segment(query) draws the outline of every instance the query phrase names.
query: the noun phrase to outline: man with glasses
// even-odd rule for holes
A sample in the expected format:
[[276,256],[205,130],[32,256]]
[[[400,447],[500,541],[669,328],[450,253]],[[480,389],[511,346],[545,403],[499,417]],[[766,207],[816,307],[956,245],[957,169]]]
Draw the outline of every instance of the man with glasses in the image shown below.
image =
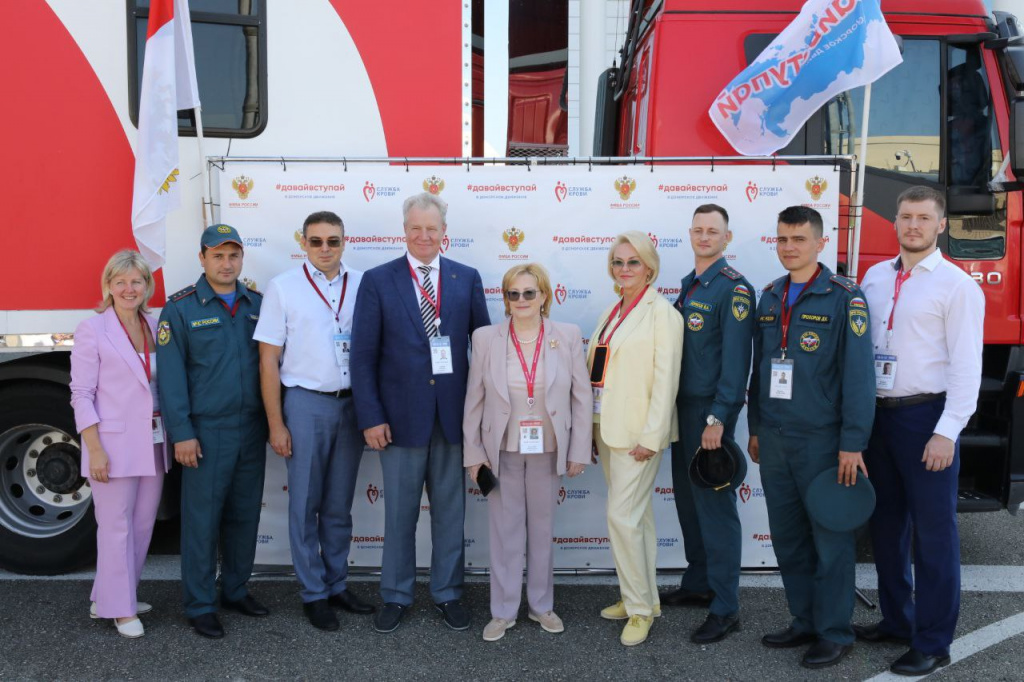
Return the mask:
[[335,631],[340,625],[330,606],[335,606],[357,614],[370,614],[374,609],[348,589],[347,579],[352,530],[351,509],[363,447],[362,435],[356,425],[350,370],[353,313],[363,274],[343,265],[344,229],[341,218],[328,210],[311,214],[304,222],[301,244],[308,257],[299,267],[280,274],[269,283],[254,338],[260,342],[261,386],[269,424],[271,448],[287,462],[289,494],[289,532],[291,553],[306,616],[315,628]]
[[662,605],[710,607],[705,623],[690,636],[693,643],[704,644],[719,641],[739,627],[739,582],[742,538],[734,487],[718,490],[691,485],[688,473],[691,461],[698,448],[720,449],[723,437],[734,438],[735,423],[745,400],[752,348],[754,295],[750,283],[727,263],[723,254],[732,237],[725,208],[711,203],[696,207],[689,234],[695,257],[695,269],[684,278],[675,307],[683,317],[685,324],[682,366],[677,400],[680,440],[673,444],[672,472],[676,506],[688,565],[679,589],[660,597]]
[[403,205],[403,221],[408,254],[367,271],[355,313],[352,360],[357,419],[368,446],[379,451],[385,492],[385,533],[381,580],[382,607],[373,626],[379,632],[395,631],[413,599],[416,569],[415,539],[422,493],[425,483],[430,503],[432,551],[430,593],[447,626],[460,631],[469,628],[469,616],[460,602],[463,586],[465,493],[462,445],[462,424],[467,382],[469,339],[475,329],[489,324],[481,277],[475,269],[438,256],[445,233],[447,204],[434,194],[424,193],[408,198]]

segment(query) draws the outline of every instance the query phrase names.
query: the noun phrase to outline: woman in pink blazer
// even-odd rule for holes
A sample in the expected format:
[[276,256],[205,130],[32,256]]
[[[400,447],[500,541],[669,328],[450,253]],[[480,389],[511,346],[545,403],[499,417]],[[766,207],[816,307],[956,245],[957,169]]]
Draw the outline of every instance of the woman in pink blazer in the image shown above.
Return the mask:
[[553,610],[553,524],[556,494],[561,475],[577,476],[591,459],[592,429],[592,394],[578,326],[547,320],[552,300],[550,281],[544,268],[536,264],[517,265],[505,274],[502,285],[507,321],[478,329],[473,336],[463,428],[464,463],[475,483],[482,467],[488,467],[499,483],[489,495],[491,620],[483,630],[484,641],[497,641],[516,621],[520,604],[525,553],[529,617],[548,632],[563,632],[564,626]]
[[89,477],[97,522],[97,566],[90,613],[93,618],[113,618],[120,635],[133,638],[145,634],[137,615],[152,610],[148,604],[136,601],[136,590],[150,542],[162,489],[163,476],[170,466],[157,397],[155,349],[155,319],[147,314],[146,301],[152,296],[154,287],[151,271],[139,252],[127,250],[116,253],[107,263],[101,281],[103,300],[96,316],[82,322],[76,329],[71,357],[71,401],[82,442],[82,476]]

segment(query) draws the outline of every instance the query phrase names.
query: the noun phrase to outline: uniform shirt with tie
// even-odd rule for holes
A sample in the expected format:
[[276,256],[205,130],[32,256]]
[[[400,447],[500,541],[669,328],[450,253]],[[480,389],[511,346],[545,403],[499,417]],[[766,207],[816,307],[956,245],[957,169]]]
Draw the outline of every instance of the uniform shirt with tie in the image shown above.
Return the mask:
[[[407,258],[411,268],[416,274],[416,280],[412,281],[411,285],[414,289],[416,299],[421,311],[433,310],[436,317],[436,310],[435,305],[440,301],[438,291],[440,260],[439,253],[429,264],[424,264],[407,251]],[[421,287],[433,294],[433,302],[428,302]],[[428,275],[430,286],[426,285],[423,269],[429,267]],[[432,335],[428,331],[428,336]]]
[[[338,366],[334,345],[334,335],[351,334],[353,314],[362,272],[341,265],[338,275],[330,280],[307,259],[302,266],[282,273],[270,281],[265,292],[260,317],[253,338],[257,341],[284,347],[280,369],[281,383],[288,388],[298,386],[315,391],[331,392],[351,388],[350,370]],[[334,318],[344,288],[345,296],[337,323]],[[306,271],[312,279],[323,299],[311,287]],[[344,279],[347,273],[347,289]]]
[[876,389],[879,397],[904,397],[919,394],[946,393],[945,408],[933,432],[955,441],[975,411],[981,380],[985,298],[978,284],[960,268],[945,260],[938,248],[912,268],[910,275],[902,284],[893,319],[892,336],[888,338],[888,323],[893,310],[896,279],[901,269],[901,257],[884,261],[867,270],[862,286],[871,316],[872,340],[876,353],[897,355],[897,366],[893,389]]

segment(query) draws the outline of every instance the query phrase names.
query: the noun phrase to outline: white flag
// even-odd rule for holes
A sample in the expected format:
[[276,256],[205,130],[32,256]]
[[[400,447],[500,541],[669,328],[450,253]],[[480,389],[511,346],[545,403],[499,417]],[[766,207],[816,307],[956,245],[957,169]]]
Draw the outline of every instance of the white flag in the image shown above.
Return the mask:
[[179,207],[181,202],[179,170],[177,110],[200,106],[195,71],[191,29],[187,0],[151,0],[139,104],[139,118],[132,214],[132,228],[138,249],[155,270],[164,264],[166,249],[166,217],[169,212]]
[[797,17],[750,65],[724,88],[711,106],[709,115],[722,134],[736,150],[745,155],[768,155],[787,145],[812,114],[838,93],[875,81],[903,61],[898,46],[882,14],[878,0],[807,0]]

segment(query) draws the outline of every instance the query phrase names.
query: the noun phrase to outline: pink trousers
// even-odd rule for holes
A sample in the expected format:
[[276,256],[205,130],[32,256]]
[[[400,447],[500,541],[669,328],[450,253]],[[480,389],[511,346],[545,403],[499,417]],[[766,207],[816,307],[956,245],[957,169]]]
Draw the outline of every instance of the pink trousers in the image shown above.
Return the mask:
[[553,609],[553,526],[559,477],[556,472],[556,453],[523,454],[500,451],[499,458],[498,485],[488,496],[490,538],[490,596],[492,617],[515,620],[521,603],[524,563],[527,570],[527,599],[530,610],[535,613],[545,613]]
[[162,454],[158,453],[157,474],[153,476],[110,478],[106,484],[90,480],[97,523],[97,568],[91,598],[96,604],[96,615],[101,618],[118,618],[135,616],[137,608],[136,591],[150,543],[161,495],[164,475]]

